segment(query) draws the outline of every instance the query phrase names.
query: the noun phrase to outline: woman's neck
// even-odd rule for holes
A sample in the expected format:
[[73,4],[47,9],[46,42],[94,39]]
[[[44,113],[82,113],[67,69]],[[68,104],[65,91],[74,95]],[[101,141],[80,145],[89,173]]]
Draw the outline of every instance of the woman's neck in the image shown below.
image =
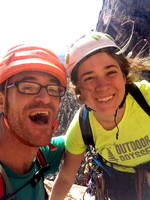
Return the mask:
[[110,115],[102,115],[99,113],[94,111],[94,115],[97,120],[102,126],[103,128],[107,130],[111,130],[116,127],[116,123],[117,124],[122,120],[125,110],[125,104],[123,107],[119,109],[119,107],[114,114]]

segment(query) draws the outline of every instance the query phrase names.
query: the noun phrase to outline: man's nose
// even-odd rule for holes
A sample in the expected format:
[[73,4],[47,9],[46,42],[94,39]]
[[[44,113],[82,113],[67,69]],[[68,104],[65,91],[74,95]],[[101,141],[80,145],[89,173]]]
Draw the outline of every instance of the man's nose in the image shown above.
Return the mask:
[[36,100],[41,100],[46,102],[47,101],[48,102],[50,98],[50,97],[47,92],[46,88],[42,87],[39,92],[35,97]]

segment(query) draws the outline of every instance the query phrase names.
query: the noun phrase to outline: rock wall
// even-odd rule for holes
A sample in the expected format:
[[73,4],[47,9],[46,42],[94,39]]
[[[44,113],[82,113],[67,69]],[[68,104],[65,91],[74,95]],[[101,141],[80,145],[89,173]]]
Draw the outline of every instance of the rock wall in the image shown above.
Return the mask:
[[[122,47],[126,44],[128,44],[124,50],[125,55],[130,55],[131,57],[140,56],[146,56],[150,55],[150,0],[103,0],[103,4],[102,9],[99,14],[99,17],[96,29],[100,31],[108,33],[112,35],[118,45]],[[66,95],[62,98],[62,102],[58,118],[59,122],[59,126],[56,135],[64,135],[73,117],[80,106],[77,102],[73,93],[69,91],[67,91]],[[143,76],[150,80],[150,73],[143,72]],[[76,183],[81,184],[79,180]],[[64,59],[63,55],[61,59]],[[79,200],[79,195],[78,198]]]
[[[125,55],[130,55],[131,57],[140,56],[146,56],[150,55],[150,0],[103,0],[103,5],[100,11],[98,20],[96,30],[108,33],[112,35],[118,45],[122,47],[127,44],[124,50]],[[56,135],[66,134],[65,133],[75,113],[79,107],[79,105],[76,100],[72,92],[67,91],[66,96],[62,99],[62,103],[58,119],[59,117],[59,126]],[[150,73],[143,72],[143,76],[148,80],[150,80]],[[61,62],[64,62],[64,55],[60,55]]]
[[130,54],[131,57],[134,57],[138,55],[141,56],[146,56],[150,54],[150,0],[103,0],[103,5],[101,10],[99,14],[99,17],[96,29],[99,31],[106,32],[113,36],[117,43],[122,47],[126,44],[128,40],[130,40],[125,51],[125,55]]
[[75,97],[73,92],[69,91],[67,91],[65,95],[62,99],[62,101],[59,114],[58,116],[59,126],[56,133],[56,137],[58,135],[63,135],[65,134],[68,127],[76,112],[80,106],[77,101]]

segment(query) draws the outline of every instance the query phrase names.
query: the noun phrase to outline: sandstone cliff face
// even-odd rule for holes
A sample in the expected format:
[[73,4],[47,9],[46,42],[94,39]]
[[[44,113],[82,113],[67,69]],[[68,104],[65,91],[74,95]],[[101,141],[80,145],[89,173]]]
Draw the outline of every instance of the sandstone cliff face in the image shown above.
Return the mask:
[[[146,56],[150,54],[150,0],[103,0],[103,4],[102,9],[100,12],[98,21],[96,29],[99,31],[106,32],[113,36],[117,43],[122,47],[130,38],[131,36],[131,40],[126,51],[125,50],[126,56],[130,51],[130,56],[134,57],[138,55],[141,56]],[[133,29],[133,34],[132,32]]]

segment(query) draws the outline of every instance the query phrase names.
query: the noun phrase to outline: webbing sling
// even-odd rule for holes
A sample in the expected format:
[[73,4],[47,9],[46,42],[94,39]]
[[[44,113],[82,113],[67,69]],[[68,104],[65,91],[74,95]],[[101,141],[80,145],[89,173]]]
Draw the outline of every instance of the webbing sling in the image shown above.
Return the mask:
[[[3,168],[1,164],[0,163],[0,200],[1,200],[1,199],[6,200],[5,195],[5,184],[7,184],[9,194],[12,194],[13,193],[12,190],[9,180],[9,179]],[[42,170],[42,168],[45,169],[50,167],[46,165],[48,164],[47,163],[45,158],[41,150],[39,149],[37,153],[37,158],[36,156],[37,162],[37,163]],[[49,144],[50,151],[54,151],[58,148],[56,147],[51,144]],[[15,197],[13,196],[10,198],[8,199],[15,200]],[[46,197],[45,195],[45,199],[48,199],[47,193],[45,193]],[[39,178],[37,175],[37,181],[38,183],[38,178]],[[35,181],[36,184],[36,176],[34,181]]]
[[[80,111],[79,118],[79,122],[82,135],[84,142],[87,145],[92,145],[94,148],[95,144],[93,138],[93,136],[89,120],[89,112],[88,108],[84,105],[81,109]],[[150,116],[150,107],[146,101],[143,95],[139,89],[135,84],[129,84],[131,85],[127,85],[127,89],[132,96],[145,112]]]
[[84,142],[87,145],[92,145],[94,148],[95,144],[93,138],[93,136],[89,120],[89,112],[88,108],[84,105],[81,109],[79,116],[79,122],[82,135]]

